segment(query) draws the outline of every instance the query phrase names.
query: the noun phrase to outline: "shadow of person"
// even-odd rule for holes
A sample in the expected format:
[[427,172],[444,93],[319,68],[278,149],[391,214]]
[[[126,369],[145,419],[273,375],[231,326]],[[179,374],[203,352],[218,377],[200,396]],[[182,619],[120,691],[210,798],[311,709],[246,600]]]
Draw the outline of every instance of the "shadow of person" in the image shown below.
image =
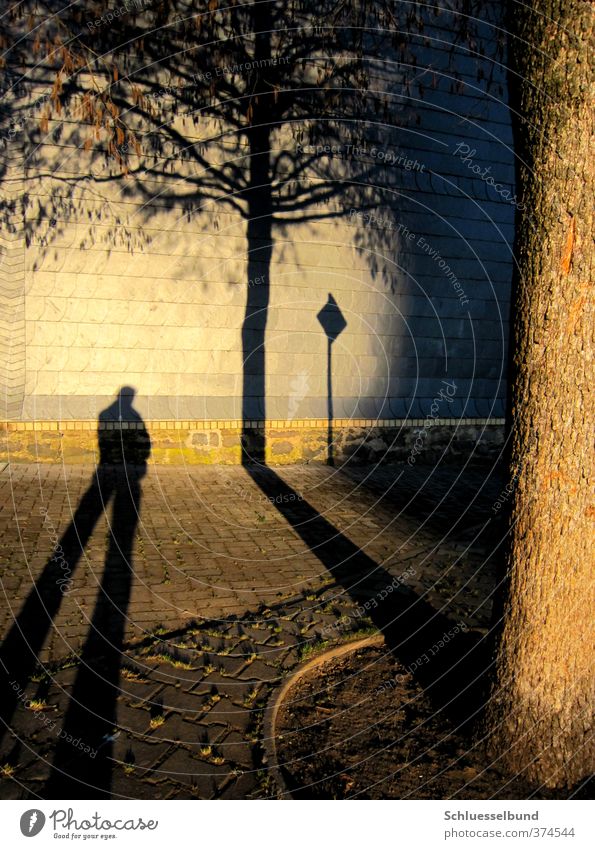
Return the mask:
[[[123,386],[119,391],[117,396],[113,403],[100,413],[98,417],[98,442],[100,458],[99,466],[121,465],[136,468],[137,474],[142,469],[146,470],[146,463],[150,455],[151,445],[150,438],[142,418],[132,405],[136,392],[135,388],[128,386]],[[114,427],[115,423],[122,423],[122,428]]]
[[[53,627],[64,597],[72,592],[73,581],[80,559],[100,517],[105,512],[113,496],[114,512],[104,578],[93,620],[95,627],[106,620],[109,593],[113,590],[113,598],[129,594],[129,577],[116,579],[116,571],[107,566],[117,560],[122,573],[122,563],[130,564],[130,554],[140,506],[140,482],[144,474],[151,447],[149,435],[140,416],[132,406],[135,390],[124,386],[119,392],[115,402],[99,415],[98,429],[99,461],[89,486],[80,501],[70,523],[34,584],[0,648],[0,740],[9,729],[17,706],[24,701],[27,686],[38,663],[39,656]],[[88,638],[83,654],[87,657],[93,648]],[[121,625],[118,621],[120,615],[115,615],[116,631]],[[121,428],[120,421],[128,426]]]
[[72,690],[64,723],[59,733],[51,774],[45,788],[45,798],[98,798],[110,796],[111,776],[111,755],[116,719],[116,704],[119,691],[121,656],[133,577],[132,550],[141,507],[141,481],[145,474],[151,447],[150,437],[141,417],[133,407],[134,389],[123,386],[114,402],[99,415],[98,437],[100,457],[99,478],[109,478],[109,482],[102,481],[102,492],[113,494],[113,508],[104,570],[88,634],[80,656],[79,670]]

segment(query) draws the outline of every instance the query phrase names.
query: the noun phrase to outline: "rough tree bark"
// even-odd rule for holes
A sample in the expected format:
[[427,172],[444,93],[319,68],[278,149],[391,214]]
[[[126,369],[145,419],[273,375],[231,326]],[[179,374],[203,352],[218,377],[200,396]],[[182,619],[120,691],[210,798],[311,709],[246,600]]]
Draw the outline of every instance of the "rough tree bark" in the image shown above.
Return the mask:
[[515,484],[510,502],[511,526],[507,568],[507,591],[496,663],[496,677],[486,715],[491,754],[509,769],[545,786],[572,786],[592,770],[594,762],[592,710],[593,706],[593,501],[592,358],[593,313],[590,292],[593,277],[593,51],[594,7],[589,0],[531,0],[511,4],[509,20],[512,107],[519,112],[515,119],[520,197],[523,207],[518,218],[515,251],[518,263],[514,293],[510,420],[511,479]]

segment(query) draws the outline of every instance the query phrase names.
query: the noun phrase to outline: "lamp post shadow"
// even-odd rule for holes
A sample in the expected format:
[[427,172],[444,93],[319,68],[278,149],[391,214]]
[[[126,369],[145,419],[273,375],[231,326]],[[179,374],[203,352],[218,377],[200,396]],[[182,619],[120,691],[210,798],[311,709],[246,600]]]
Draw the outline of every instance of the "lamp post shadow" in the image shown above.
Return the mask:
[[[318,559],[333,579],[358,605],[363,604],[374,624],[384,636],[388,648],[404,666],[416,668],[416,677],[427,692],[438,710],[445,710],[449,717],[466,727],[471,725],[483,705],[486,691],[484,671],[489,665],[487,659],[490,649],[486,640],[459,627],[440,610],[436,610],[428,601],[403,585],[401,580],[375,561],[294,490],[275,470],[263,464],[245,464],[248,474],[306,546]],[[329,292],[327,301],[316,316],[327,338],[327,464],[334,467],[333,432],[334,408],[332,376],[332,345],[348,325],[335,298]],[[447,648],[434,653],[434,647],[441,644],[449,633]],[[421,664],[420,657],[428,660]]]
[[332,381],[332,344],[346,327],[347,323],[333,295],[329,293],[327,301],[317,316],[327,338],[327,465],[334,466],[333,436],[333,421],[334,415]]

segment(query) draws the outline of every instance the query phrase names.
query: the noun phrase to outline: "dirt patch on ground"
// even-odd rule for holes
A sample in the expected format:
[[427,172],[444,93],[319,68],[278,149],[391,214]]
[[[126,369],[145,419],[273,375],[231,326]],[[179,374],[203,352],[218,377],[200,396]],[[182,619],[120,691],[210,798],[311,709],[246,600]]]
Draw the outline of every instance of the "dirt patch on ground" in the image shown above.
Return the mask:
[[408,798],[419,799],[530,799],[589,798],[588,786],[555,792],[530,785],[520,776],[504,776],[495,765],[489,765],[470,739],[457,731],[440,714],[436,714],[423,690],[407,672],[382,648],[365,648],[326,662],[303,677],[291,688],[279,710],[276,727],[278,762],[293,797],[313,799],[363,798],[368,799]]

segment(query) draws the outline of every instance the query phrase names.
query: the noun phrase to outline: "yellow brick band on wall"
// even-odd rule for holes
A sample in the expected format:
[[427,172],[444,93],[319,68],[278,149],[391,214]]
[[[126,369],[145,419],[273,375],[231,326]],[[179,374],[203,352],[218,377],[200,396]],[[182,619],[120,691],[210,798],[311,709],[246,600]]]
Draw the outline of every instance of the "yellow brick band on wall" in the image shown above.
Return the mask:
[[[389,420],[337,420],[333,422],[333,453],[336,462],[365,462],[406,461],[412,457],[416,463],[433,462],[445,455],[474,451],[477,456],[492,456],[500,451],[504,438],[504,419],[433,419],[429,428],[425,419]],[[99,460],[97,423],[89,420],[58,422],[0,422],[0,461],[14,463],[41,463],[96,464]],[[150,420],[144,423],[151,440],[150,463],[172,465],[241,464],[242,423],[238,420],[212,421],[174,421]],[[266,462],[272,465],[311,462],[326,463],[328,444],[328,423],[323,420],[270,421],[266,422],[249,422],[247,428],[264,431],[266,436]],[[134,431],[144,426],[133,422],[104,422],[99,425],[101,431]]]
[[[242,420],[150,420],[140,424],[133,422],[118,421],[98,423],[94,420],[36,421],[11,421],[0,421],[0,431],[81,431],[103,429],[140,429],[144,427],[150,432],[154,430],[236,430],[243,428]],[[354,428],[422,426],[426,418],[409,418],[407,419],[333,419],[333,429]],[[254,429],[263,429],[326,428],[328,424],[327,420],[312,419],[292,420],[276,420],[246,421],[245,426]],[[504,425],[505,418],[437,418],[432,421],[437,425],[455,426],[462,425]]]

